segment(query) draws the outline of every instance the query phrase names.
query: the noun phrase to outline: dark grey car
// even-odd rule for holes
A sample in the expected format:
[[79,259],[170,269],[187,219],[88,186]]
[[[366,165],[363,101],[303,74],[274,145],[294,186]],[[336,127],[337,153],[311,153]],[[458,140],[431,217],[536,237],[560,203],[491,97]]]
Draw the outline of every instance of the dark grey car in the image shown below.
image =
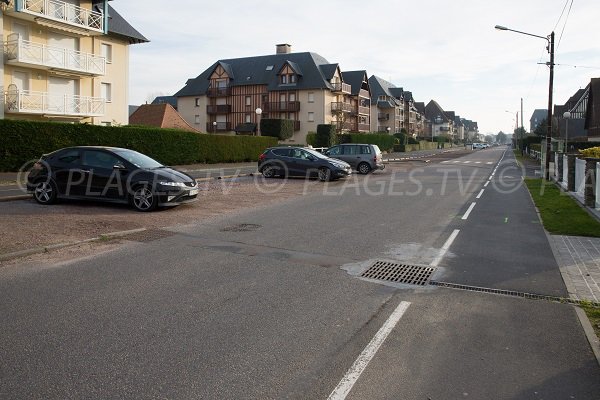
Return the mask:
[[352,172],[350,165],[345,162],[335,159],[330,158],[312,149],[295,147],[274,147],[266,149],[259,157],[258,166],[258,171],[262,173],[264,177],[269,178],[276,176],[290,176],[317,177],[322,181],[327,181],[336,179],[350,175]]
[[360,173],[365,174],[378,169],[383,170],[385,166],[382,158],[381,151],[377,145],[371,144],[339,144],[328,149],[323,153],[329,157],[332,157],[344,161],[351,165],[351,167]]

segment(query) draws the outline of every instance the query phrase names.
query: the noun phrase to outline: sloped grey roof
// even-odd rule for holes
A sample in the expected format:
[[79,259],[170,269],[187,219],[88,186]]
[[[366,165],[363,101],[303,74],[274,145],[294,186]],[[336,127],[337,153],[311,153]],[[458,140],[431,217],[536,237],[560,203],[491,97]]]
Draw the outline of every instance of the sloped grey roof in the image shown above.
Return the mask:
[[108,33],[119,36],[127,40],[132,44],[149,42],[150,41],[128,23],[112,6],[108,5]]
[[157,96],[152,102],[151,104],[161,104],[166,103],[170,104],[173,108],[177,109],[177,101],[176,97],[172,96]]
[[404,97],[405,101],[413,101],[414,103],[414,99],[412,93],[413,92],[408,91],[404,91]]
[[364,70],[357,71],[346,71],[342,72],[342,77],[344,82],[351,85],[351,94],[357,96],[362,88],[363,81],[365,81],[365,87],[364,89],[370,92],[370,86],[368,81],[367,72]]
[[535,109],[530,119],[530,122],[532,122],[536,120],[539,121],[541,121],[547,118],[548,112],[548,110],[546,109]]
[[424,102],[415,102],[414,105],[418,112],[424,115],[425,113],[425,106]]
[[[271,90],[328,89],[333,89],[323,73],[322,66],[328,66],[324,69],[329,71],[331,64],[323,57],[315,53],[304,52],[302,53],[287,53],[222,60],[217,61],[195,78],[188,79],[184,87],[175,93],[175,97],[204,95],[209,87],[209,79],[216,66],[225,63],[231,68],[228,74],[235,75],[235,79],[230,82],[230,86],[259,85],[265,85]],[[286,63],[296,70],[297,67],[302,73],[296,83],[280,85],[277,74]]]
[[329,81],[334,77],[335,73],[339,66],[339,64],[324,64],[326,65],[321,65],[320,68],[323,74],[324,78],[328,81]]
[[302,76],[302,70],[298,64],[292,61],[289,61],[288,59],[287,63],[294,71],[298,76]]
[[393,84],[379,77],[372,75],[369,79],[369,84],[371,88],[371,99],[372,103],[382,104],[378,100],[379,96],[387,96],[391,99],[389,101],[392,106],[399,106],[400,104],[390,91],[391,88],[396,88]]
[[403,88],[399,88],[391,87],[393,88],[389,88],[389,91],[395,98],[404,100],[404,92]]
[[449,122],[448,118],[441,106],[436,102],[436,101],[432,100],[426,105],[425,110],[425,114],[426,118],[433,122],[434,122],[437,117],[439,116],[442,120],[442,122]]

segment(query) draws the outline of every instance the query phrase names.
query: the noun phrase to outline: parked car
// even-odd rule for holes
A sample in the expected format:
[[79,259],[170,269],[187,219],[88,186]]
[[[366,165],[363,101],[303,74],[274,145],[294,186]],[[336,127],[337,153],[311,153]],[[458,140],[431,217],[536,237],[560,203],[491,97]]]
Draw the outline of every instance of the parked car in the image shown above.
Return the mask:
[[335,159],[330,158],[312,149],[295,147],[280,147],[267,148],[259,157],[258,164],[258,170],[266,178],[271,178],[275,176],[292,176],[317,177],[322,181],[327,181],[349,176],[352,172],[351,168],[348,163]]
[[367,174],[372,171],[378,169],[382,170],[386,167],[383,162],[381,151],[377,145],[369,144],[339,144],[328,149],[323,153],[330,157],[347,162],[352,168],[362,174]]
[[167,207],[195,201],[199,192],[196,180],[185,173],[163,165],[157,161],[141,153],[124,148],[83,146],[64,148],[42,156],[34,165],[28,176],[27,189],[39,204],[51,204],[62,198],[99,200],[120,203],[130,203],[137,211],[151,211],[158,207]]

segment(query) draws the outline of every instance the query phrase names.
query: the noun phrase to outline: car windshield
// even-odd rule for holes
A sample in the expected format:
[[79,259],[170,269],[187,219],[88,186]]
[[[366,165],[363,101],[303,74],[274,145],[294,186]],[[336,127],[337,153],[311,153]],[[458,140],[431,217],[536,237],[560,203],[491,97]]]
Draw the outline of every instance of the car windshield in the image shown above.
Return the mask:
[[162,167],[163,165],[157,161],[145,155],[132,150],[114,150],[114,152],[134,165],[139,168],[145,169],[149,169],[158,168]]

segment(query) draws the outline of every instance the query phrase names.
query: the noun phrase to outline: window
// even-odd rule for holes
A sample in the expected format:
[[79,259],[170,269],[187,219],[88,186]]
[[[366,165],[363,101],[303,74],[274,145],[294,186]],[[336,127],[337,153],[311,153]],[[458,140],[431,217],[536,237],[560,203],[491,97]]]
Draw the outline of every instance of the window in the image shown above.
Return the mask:
[[195,106],[198,107],[200,106],[200,98],[195,98]]
[[245,104],[246,106],[250,106],[251,104],[251,96],[246,96],[245,99]]
[[109,83],[101,83],[101,97],[107,102],[111,102],[112,100],[112,91],[111,84]]
[[101,54],[104,58],[105,57],[107,63],[112,63],[112,45],[102,43],[101,46]]
[[387,100],[387,96],[383,95],[380,95],[378,98],[379,101],[385,101]]
[[289,76],[289,82],[292,83],[296,83],[296,75],[293,74]]
[[341,154],[341,148],[338,146],[332,148],[328,151],[327,155],[332,156],[336,156]]
[[287,84],[288,80],[288,76],[286,75],[281,75],[281,84]]
[[355,155],[357,154],[358,146],[352,145],[343,145],[342,148],[342,153],[345,155]]
[[245,122],[248,123],[252,122],[251,117],[252,119],[251,114],[246,114],[245,117]]
[[86,166],[107,169],[112,169],[120,160],[110,154],[100,151],[89,150],[83,152],[83,160],[82,164]]
[[200,115],[195,115],[195,124],[200,124]]
[[79,160],[80,156],[79,154],[79,150],[69,150],[59,156],[58,160],[62,163],[64,163],[69,164],[74,163]]
[[308,120],[309,122],[313,122],[315,121],[314,116],[314,112],[308,112]]
[[360,154],[371,154],[371,151],[370,146],[365,145],[361,145],[360,148]]
[[314,101],[314,92],[309,92],[308,95],[308,102],[310,103],[314,103],[315,99]]

